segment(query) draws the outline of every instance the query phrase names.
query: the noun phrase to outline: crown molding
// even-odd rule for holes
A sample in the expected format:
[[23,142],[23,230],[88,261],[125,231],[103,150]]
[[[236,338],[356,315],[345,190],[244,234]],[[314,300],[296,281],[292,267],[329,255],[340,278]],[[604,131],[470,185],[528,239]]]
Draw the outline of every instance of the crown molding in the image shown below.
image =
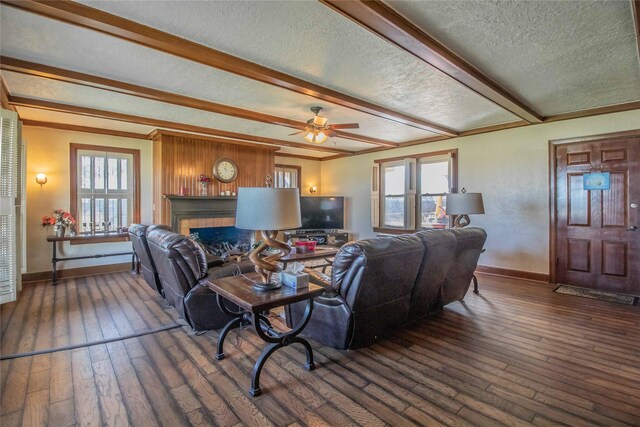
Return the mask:
[[108,135],[112,136],[145,140],[149,137],[145,134],[102,128],[84,126],[61,123],[23,119],[22,122],[23,126],[41,127],[87,133]]
[[30,98],[13,96],[9,95],[9,103],[15,106],[20,106],[74,114],[139,124],[162,128],[173,129],[193,133],[198,133],[210,136],[214,136],[272,145],[282,146],[286,146],[308,150],[347,154],[352,154],[353,151],[346,150],[320,145],[310,145],[283,140],[269,138],[199,126],[167,121],[145,117],[108,111]]

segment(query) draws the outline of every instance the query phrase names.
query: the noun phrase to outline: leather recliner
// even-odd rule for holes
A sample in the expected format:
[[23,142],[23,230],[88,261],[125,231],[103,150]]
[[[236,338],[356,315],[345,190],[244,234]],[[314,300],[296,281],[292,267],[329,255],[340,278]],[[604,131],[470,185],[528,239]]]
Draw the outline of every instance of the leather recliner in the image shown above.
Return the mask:
[[[147,230],[151,227],[141,224],[131,224],[128,229],[129,237],[132,243],[133,250],[137,257],[139,266],[143,277],[150,287],[156,291],[162,296],[164,296],[164,292],[153,260],[150,253],[146,236]],[[170,229],[166,226],[162,225],[152,226],[155,227]]]
[[[203,279],[207,278],[212,279],[250,272],[254,269],[254,264],[247,260],[238,263],[232,262],[209,268],[205,253],[201,247],[189,238],[166,229],[156,228],[147,231],[147,240],[151,255],[157,269],[167,302],[176,309],[182,318],[187,321],[194,331],[203,331],[221,328],[231,319],[219,309],[216,300],[216,294],[210,290]],[[230,308],[234,309],[233,304],[227,304]]]
[[[328,346],[340,349],[356,348],[370,345],[377,339],[394,328],[400,327],[441,309],[445,304],[462,299],[468,290],[486,237],[485,230],[470,227],[465,229],[424,231],[409,235],[369,239],[349,243],[341,248],[335,258],[331,276],[328,281],[318,274],[312,276],[312,281],[323,284],[327,290],[324,296],[315,299],[313,315],[303,334]],[[301,320],[306,305],[298,303],[286,307],[287,323],[292,326]]]

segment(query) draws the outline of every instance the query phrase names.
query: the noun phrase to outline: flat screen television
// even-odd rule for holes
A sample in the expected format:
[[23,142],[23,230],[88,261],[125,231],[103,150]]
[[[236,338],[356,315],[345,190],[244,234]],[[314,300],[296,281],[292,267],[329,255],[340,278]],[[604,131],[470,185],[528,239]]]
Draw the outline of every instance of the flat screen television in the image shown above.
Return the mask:
[[326,196],[306,197],[300,197],[301,219],[301,225],[300,229],[340,229],[344,228],[344,197],[338,196],[334,196],[330,197]]

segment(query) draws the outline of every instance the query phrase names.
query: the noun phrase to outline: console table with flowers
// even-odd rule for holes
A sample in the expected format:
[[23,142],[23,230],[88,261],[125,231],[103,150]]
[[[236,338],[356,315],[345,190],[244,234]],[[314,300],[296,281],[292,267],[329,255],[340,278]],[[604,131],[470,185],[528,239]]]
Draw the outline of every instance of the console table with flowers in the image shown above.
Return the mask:
[[[101,243],[106,241],[129,240],[129,236],[127,232],[122,229],[116,232],[110,232],[86,234],[76,234],[76,220],[70,213],[61,209],[56,209],[51,216],[42,216],[41,226],[45,227],[52,226],[55,235],[47,237],[47,241],[52,243],[52,286],[57,285],[57,263],[63,261],[98,258],[127,255],[132,255],[132,271],[138,272],[138,267],[137,256],[134,251],[103,254],[88,255],[71,257],[57,257],[57,246],[58,242],[68,241],[72,244],[77,243]],[[69,234],[65,235],[67,229],[69,230]]]
[[103,254],[88,255],[69,257],[57,257],[57,243],[67,241],[81,243],[99,243],[105,239],[105,237],[113,237],[120,238],[123,240],[129,240],[129,236],[127,232],[122,233],[107,233],[86,235],[64,236],[48,236],[47,241],[52,243],[52,285],[57,285],[57,263],[61,261],[87,259],[127,255],[132,255],[132,271],[137,271],[137,264],[136,255],[134,251]]

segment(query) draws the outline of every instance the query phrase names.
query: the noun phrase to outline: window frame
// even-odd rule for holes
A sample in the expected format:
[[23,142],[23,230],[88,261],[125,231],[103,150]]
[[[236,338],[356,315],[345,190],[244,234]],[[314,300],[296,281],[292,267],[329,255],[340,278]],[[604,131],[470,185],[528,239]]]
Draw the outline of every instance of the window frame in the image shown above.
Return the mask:
[[[385,223],[386,211],[384,208],[386,205],[386,197],[400,197],[404,199],[407,193],[406,183],[404,177],[406,174],[406,166],[404,162],[404,158],[388,161],[380,164],[380,213],[380,221],[382,229],[393,230],[406,230],[402,227],[392,226]],[[403,193],[386,195],[385,193],[386,185],[384,177],[386,168],[401,166],[404,168],[403,173]],[[403,222],[406,215],[407,206],[403,206]]]
[[[449,185],[448,192],[442,193],[428,193],[424,192],[421,186],[422,170],[421,166],[424,164],[443,163],[446,161],[450,181],[453,181],[452,177],[453,173],[452,156],[449,154],[442,154],[444,155],[432,156],[424,156],[417,160],[417,181],[416,186],[418,191],[416,193],[416,230],[423,230],[440,229],[443,227],[424,227],[422,224],[423,211],[422,213],[422,197],[426,196],[437,197],[445,197],[452,192],[453,186],[450,182]],[[445,228],[453,226],[450,216],[448,223]],[[433,159],[430,161],[425,159]]]
[[275,164],[274,167],[274,187],[275,185],[275,169],[278,168],[283,168],[296,169],[297,171],[297,188],[298,188],[300,192],[302,192],[301,185],[301,183],[302,167],[297,165],[279,164]]
[[[70,143],[70,213],[76,218],[78,218],[78,150],[82,150],[101,151],[106,153],[110,153],[128,154],[133,156],[133,190],[132,203],[133,201],[131,223],[140,223],[140,217],[140,150],[116,147],[84,144]],[[96,233],[97,236],[103,236],[100,242],[117,241],[125,241],[127,237],[110,236],[106,233]],[[96,243],[96,241],[84,242],[79,240],[77,241],[72,241],[72,244],[91,243]]]
[[[379,164],[378,173],[379,187],[380,191],[379,199],[380,227],[373,227],[374,232],[390,234],[404,234],[408,232],[413,232],[432,229],[432,228],[423,228],[420,214],[421,206],[420,202],[422,195],[420,185],[420,160],[429,157],[438,157],[448,155],[450,156],[450,172],[451,176],[450,191],[452,193],[457,192],[458,184],[458,149],[451,149],[425,153],[374,160],[374,163]],[[414,195],[415,199],[415,228],[400,228],[384,226],[384,202],[385,198],[384,193],[384,165],[404,161],[407,159],[416,159],[416,190]],[[448,227],[452,227],[454,218],[450,216]],[[405,184],[405,196],[409,193]]]

